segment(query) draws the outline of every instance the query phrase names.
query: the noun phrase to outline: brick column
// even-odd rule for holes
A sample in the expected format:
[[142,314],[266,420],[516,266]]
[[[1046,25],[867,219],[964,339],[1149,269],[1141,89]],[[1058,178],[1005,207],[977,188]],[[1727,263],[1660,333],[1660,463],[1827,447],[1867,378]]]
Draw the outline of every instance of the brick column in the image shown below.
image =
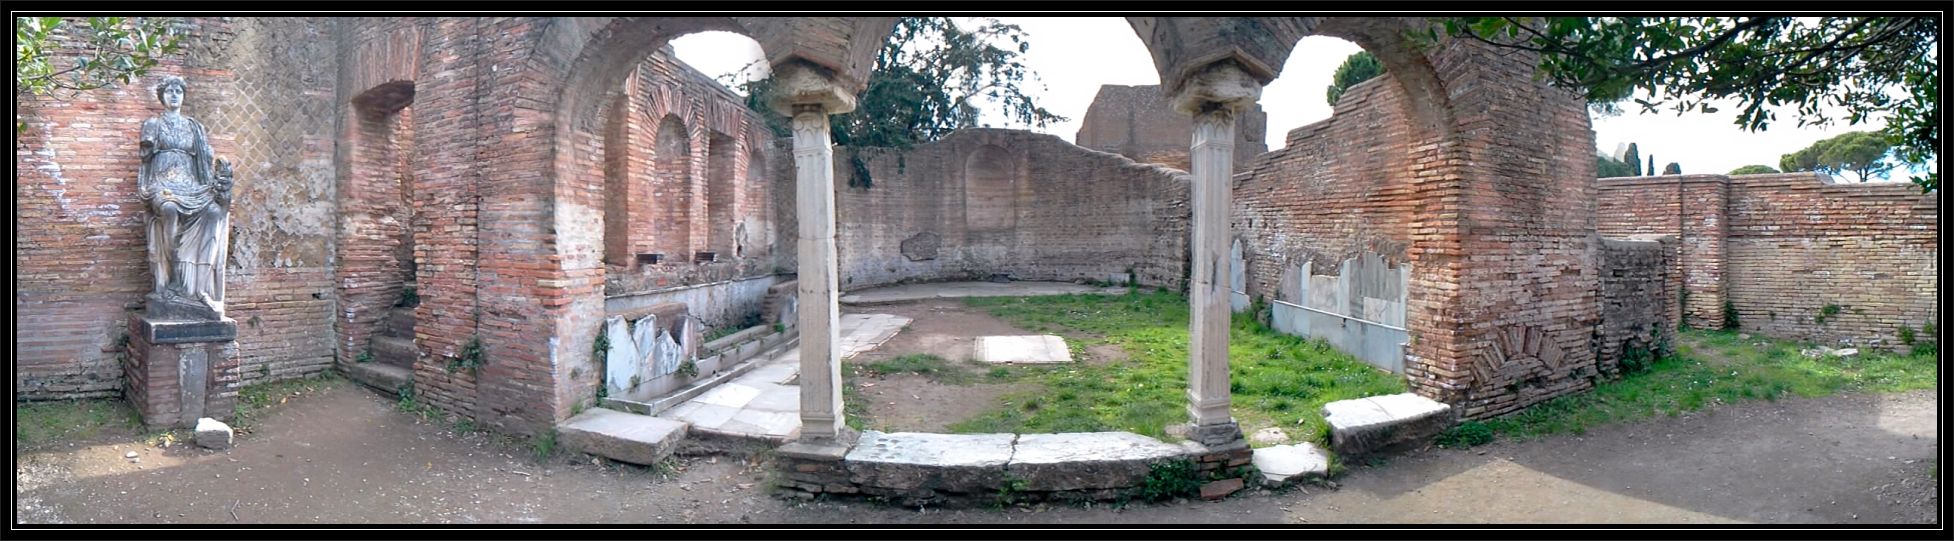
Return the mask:
[[1192,77],[1175,98],[1175,108],[1194,117],[1194,131],[1190,154],[1193,177],[1191,199],[1193,229],[1190,247],[1192,254],[1192,283],[1190,289],[1190,343],[1188,408],[1192,423],[1190,438],[1206,445],[1220,445],[1242,440],[1241,431],[1231,416],[1228,349],[1230,324],[1229,281],[1224,272],[1229,268],[1231,198],[1237,114],[1259,99],[1260,83],[1232,62],[1218,62]]

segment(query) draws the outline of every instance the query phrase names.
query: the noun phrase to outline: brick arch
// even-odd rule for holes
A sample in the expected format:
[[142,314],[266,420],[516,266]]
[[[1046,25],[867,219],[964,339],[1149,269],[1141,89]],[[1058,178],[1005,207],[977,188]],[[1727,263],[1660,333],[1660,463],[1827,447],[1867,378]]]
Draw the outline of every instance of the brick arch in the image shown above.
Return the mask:
[[618,94],[631,68],[677,36],[714,29],[755,37],[772,64],[809,63],[858,91],[864,85],[876,51],[892,29],[895,18],[771,17],[556,17],[541,19],[479,19],[474,43],[498,59],[473,67],[473,76],[494,82],[480,87],[480,135],[487,140],[478,156],[479,243],[476,330],[488,359],[479,374],[474,412],[479,421],[502,430],[531,434],[555,424],[594,394],[598,379],[590,351],[604,312],[604,109]]
[[[1590,386],[1596,354],[1590,342],[1598,325],[1598,239],[1595,235],[1592,136],[1583,99],[1534,79],[1538,56],[1501,50],[1470,40],[1443,38],[1423,48],[1405,38],[1407,31],[1424,28],[1423,18],[1128,18],[1152,52],[1167,94],[1174,95],[1202,70],[1216,62],[1232,62],[1265,84],[1273,79],[1298,40],[1305,35],[1325,35],[1350,40],[1376,55],[1391,73],[1408,137],[1398,164],[1388,165],[1398,188],[1385,198],[1365,194],[1351,201],[1373,203],[1365,212],[1398,212],[1410,217],[1407,227],[1387,240],[1406,243],[1411,267],[1405,325],[1411,335],[1405,373],[1414,392],[1457,405],[1464,417],[1488,417]],[[1470,363],[1498,348],[1500,338],[1518,332],[1550,342],[1565,355],[1526,394],[1512,390],[1510,377],[1483,370],[1475,374]],[[1272,153],[1259,160],[1253,175],[1283,175],[1282,161]],[[1379,211],[1378,201],[1395,203],[1397,210]]]

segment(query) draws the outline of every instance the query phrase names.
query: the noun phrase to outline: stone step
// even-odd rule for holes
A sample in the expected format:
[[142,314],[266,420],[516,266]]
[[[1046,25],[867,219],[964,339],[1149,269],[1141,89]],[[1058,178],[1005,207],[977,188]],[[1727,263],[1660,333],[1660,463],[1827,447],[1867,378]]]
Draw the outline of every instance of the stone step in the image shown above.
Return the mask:
[[558,442],[569,450],[601,456],[622,462],[644,465],[654,465],[672,453],[688,432],[688,424],[677,421],[601,408],[595,408],[573,417],[558,425]]
[[1339,458],[1347,463],[1354,458],[1377,452],[1406,449],[1426,442],[1451,425],[1450,406],[1415,394],[1404,393],[1332,402],[1325,405],[1322,410],[1326,421],[1331,425],[1331,446]]
[[412,338],[407,338],[391,336],[374,336],[371,341],[371,348],[373,356],[372,363],[386,364],[395,366],[411,368],[417,358],[417,351]]
[[398,396],[399,390],[406,388],[412,384],[412,372],[409,368],[376,362],[354,363],[349,370],[349,376],[354,380],[394,396]]
[[390,309],[384,329],[384,334],[399,337],[412,337],[416,326],[415,308],[396,307]]

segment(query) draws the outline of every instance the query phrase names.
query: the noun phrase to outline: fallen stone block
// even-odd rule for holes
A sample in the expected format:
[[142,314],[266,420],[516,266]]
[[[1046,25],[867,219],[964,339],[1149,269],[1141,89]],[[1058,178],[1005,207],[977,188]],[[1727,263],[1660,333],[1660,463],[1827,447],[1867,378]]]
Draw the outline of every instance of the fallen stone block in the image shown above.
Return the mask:
[[686,435],[688,426],[681,422],[655,417],[599,408],[586,411],[558,425],[558,441],[568,450],[587,453],[633,464],[653,465],[671,454]]
[[1252,463],[1262,473],[1265,486],[1276,487],[1310,479],[1328,477],[1328,456],[1313,444],[1306,443],[1261,448],[1255,450]]
[[1410,393],[1398,394],[1332,402],[1323,406],[1324,419],[1332,426],[1331,447],[1341,457],[1348,459],[1380,451],[1404,448],[1431,439],[1450,425],[1450,406]]
[[208,417],[198,419],[195,428],[195,442],[202,447],[220,450],[232,448],[234,434],[232,428],[224,423]]

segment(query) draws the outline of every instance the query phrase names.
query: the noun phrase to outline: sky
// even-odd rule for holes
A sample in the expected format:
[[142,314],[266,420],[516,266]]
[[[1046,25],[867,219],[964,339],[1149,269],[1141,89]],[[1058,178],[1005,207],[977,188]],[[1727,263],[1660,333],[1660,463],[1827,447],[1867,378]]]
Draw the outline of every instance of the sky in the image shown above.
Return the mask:
[[[1032,47],[1020,59],[1039,78],[1025,88],[1043,106],[1068,120],[1040,128],[1006,123],[1001,115],[987,114],[984,118],[994,127],[1025,128],[1073,140],[1084,114],[1100,85],[1159,85],[1159,79],[1145,46],[1125,20],[1117,17],[998,17],[1003,22],[1020,26]],[[1716,103],[1723,113],[1679,116],[1671,110],[1645,114],[1629,102],[1621,116],[1593,118],[1597,151],[1613,156],[1618,147],[1634,141],[1644,160],[1653,154],[1658,168],[1675,161],[1685,173],[1725,173],[1740,166],[1758,164],[1776,167],[1781,156],[1809,146],[1816,141],[1851,131],[1877,130],[1883,121],[1847,127],[1841,119],[1830,126],[1797,128],[1794,109],[1782,108],[1767,131],[1749,133],[1736,125],[1735,103]],[[1301,39],[1277,78],[1263,89],[1260,104],[1268,116],[1266,140],[1271,150],[1283,147],[1288,131],[1329,117],[1332,111],[1324,96],[1335,69],[1345,58],[1361,50],[1356,44],[1335,38],[1312,36]],[[702,32],[672,40],[677,58],[714,77],[748,66],[761,57],[760,46],[748,37],[726,32]],[[1890,177],[1903,182],[1909,171],[1902,165]]]

